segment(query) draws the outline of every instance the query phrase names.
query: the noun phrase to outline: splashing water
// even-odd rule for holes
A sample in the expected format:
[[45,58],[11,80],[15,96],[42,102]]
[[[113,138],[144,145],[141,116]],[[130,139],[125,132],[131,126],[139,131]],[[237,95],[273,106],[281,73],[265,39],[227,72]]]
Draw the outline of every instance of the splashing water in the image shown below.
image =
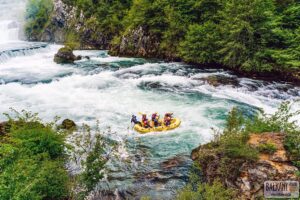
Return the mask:
[[[56,115],[73,119],[78,123],[94,124],[96,120],[100,120],[101,127],[105,129],[109,127],[116,133],[114,137],[122,143],[122,148],[120,148],[121,160],[110,162],[109,189],[116,188],[120,190],[129,190],[135,197],[147,194],[155,198],[172,199],[175,190],[183,186],[186,180],[189,163],[188,155],[192,149],[212,138],[211,128],[222,128],[227,114],[232,107],[237,106],[249,114],[255,112],[256,108],[262,108],[272,113],[283,100],[296,100],[299,96],[299,88],[283,83],[270,83],[238,77],[226,71],[209,69],[204,71],[181,63],[168,63],[132,58],[111,57],[104,51],[77,51],[76,54],[90,57],[90,61],[86,59],[77,62],[73,65],[58,65],[53,62],[53,56],[61,46],[51,45],[30,54],[14,57],[0,64],[0,97],[1,101],[0,112],[6,112],[10,106],[18,110],[25,109],[39,113],[44,120],[52,120]],[[136,114],[141,111],[150,114],[154,112],[162,113],[173,111],[177,117],[182,119],[181,127],[173,131],[160,134],[154,133],[142,136],[132,131],[129,120],[132,114]],[[210,76],[220,76],[226,79],[233,80],[234,84],[213,86],[209,84],[204,79]],[[174,159],[180,164],[173,168],[164,168],[164,162]]]
[[[73,65],[59,65],[53,62],[54,55],[61,46],[42,43],[32,43],[19,41],[22,21],[19,13],[25,9],[25,0],[0,0],[0,37],[0,113],[7,112],[10,107],[20,110],[24,109],[34,112],[38,112],[43,120],[50,121],[56,116],[73,119],[78,123],[87,123],[93,125],[98,119],[103,130],[109,127],[116,133],[112,136],[122,144],[119,149],[120,159],[110,161],[109,166],[110,173],[107,179],[108,183],[100,183],[101,188],[117,189],[121,191],[128,191],[129,198],[133,197],[150,196],[154,199],[173,199],[176,190],[185,184],[190,163],[189,155],[192,149],[212,138],[211,128],[222,128],[227,114],[232,107],[237,106],[250,116],[258,108],[262,108],[271,114],[283,100],[298,100],[300,93],[299,88],[285,83],[259,81],[236,76],[227,71],[212,69],[197,69],[181,63],[167,63],[158,61],[130,58],[111,57],[104,51],[75,51],[77,55],[90,56],[89,60],[78,61]],[[139,112],[158,112],[162,115],[166,112],[174,112],[182,121],[181,127],[172,131],[159,134],[155,133],[140,135],[133,131],[130,122],[131,115]],[[227,80],[222,84],[208,84],[207,78],[212,76]],[[294,109],[299,109],[299,104],[295,102]],[[0,116],[0,121],[5,120],[4,116]]]
[[18,41],[20,38],[20,34],[22,34],[22,27],[21,29],[24,19],[24,12],[25,8],[26,0],[0,0],[0,11],[1,9],[0,16],[0,44],[9,42],[14,41]]

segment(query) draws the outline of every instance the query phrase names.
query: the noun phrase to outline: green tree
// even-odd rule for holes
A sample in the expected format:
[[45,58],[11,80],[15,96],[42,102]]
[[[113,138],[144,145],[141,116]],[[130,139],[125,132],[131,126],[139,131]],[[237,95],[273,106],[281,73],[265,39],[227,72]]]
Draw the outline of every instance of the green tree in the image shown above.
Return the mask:
[[218,46],[219,37],[218,32],[218,26],[211,21],[207,21],[202,25],[191,25],[185,37],[185,40],[181,43],[180,52],[181,56],[185,61],[203,64],[217,63],[218,55],[217,51],[219,47]]
[[42,33],[44,29],[49,21],[50,18],[53,10],[53,4],[52,0],[29,0],[27,4],[26,17],[27,22],[26,24],[25,31],[26,35],[30,38],[37,36]]
[[30,113],[23,112],[23,115],[19,114],[17,119],[11,118],[9,117],[10,130],[7,135],[1,136],[0,141],[1,142],[0,149],[0,199],[25,199],[66,199],[69,195],[69,179],[67,171],[64,166],[66,157],[65,150],[67,146],[64,141],[64,135],[53,130],[51,124],[42,124],[38,118]]
[[248,0],[244,1],[240,0],[231,0],[226,2],[224,9],[222,10],[220,14],[223,19],[220,24],[220,31],[222,35],[222,39],[220,43],[221,47],[219,51],[222,57],[222,63],[227,66],[234,68],[239,68],[240,66],[243,70],[250,71],[252,70],[257,71],[271,70],[271,66],[264,62],[259,56],[266,46],[267,40],[270,35],[270,30],[272,27],[271,20],[273,16],[274,5],[272,0],[254,0],[256,1]]

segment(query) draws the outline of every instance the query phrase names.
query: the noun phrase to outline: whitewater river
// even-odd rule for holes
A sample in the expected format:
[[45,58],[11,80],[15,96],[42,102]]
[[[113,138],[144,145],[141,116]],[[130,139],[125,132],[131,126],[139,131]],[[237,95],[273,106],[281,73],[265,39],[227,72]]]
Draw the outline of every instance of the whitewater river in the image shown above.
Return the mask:
[[[192,149],[210,140],[213,133],[212,128],[222,129],[225,118],[232,107],[238,107],[250,115],[260,107],[270,113],[274,112],[280,103],[285,100],[293,101],[299,98],[299,88],[285,83],[259,81],[236,76],[228,71],[213,69],[200,69],[181,63],[168,63],[156,60],[148,60],[137,58],[125,58],[108,56],[107,51],[76,51],[76,55],[89,56],[91,59],[84,59],[73,64],[60,65],[53,62],[53,56],[61,46],[52,44],[23,42],[19,40],[20,32],[18,17],[0,15],[0,113],[8,112],[10,107],[19,110],[23,109],[38,113],[43,120],[50,121],[56,116],[72,119],[78,124],[86,123],[93,126],[99,119],[101,129],[106,131],[109,127],[115,133],[113,137],[123,145],[120,149],[121,158],[110,163],[109,183],[103,185],[106,189],[122,191],[129,197],[148,195],[156,199],[173,199],[175,190],[183,186],[187,179],[187,172],[191,162],[188,157]],[[162,116],[164,112],[172,112],[183,121],[181,127],[173,131],[157,134],[140,135],[133,131],[130,122],[131,114],[159,112]],[[222,84],[208,85],[207,80],[208,76],[221,77]],[[3,6],[10,1],[0,0]],[[0,122],[6,119],[0,114]],[[294,110],[300,108],[296,103]],[[22,8],[23,4],[19,4],[18,8]]]

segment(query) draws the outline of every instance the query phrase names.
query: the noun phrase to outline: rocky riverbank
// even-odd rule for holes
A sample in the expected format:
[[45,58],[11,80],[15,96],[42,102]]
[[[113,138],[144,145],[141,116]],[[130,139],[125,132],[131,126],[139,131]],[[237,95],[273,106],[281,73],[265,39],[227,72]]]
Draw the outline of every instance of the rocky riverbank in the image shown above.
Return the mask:
[[[289,155],[284,146],[284,142],[285,134],[279,133],[262,133],[260,134],[251,134],[248,143],[252,148],[257,149],[265,147],[265,150],[260,152],[256,161],[243,160],[239,158],[230,160],[229,165],[225,167],[230,171],[225,177],[224,174],[224,167],[222,164],[224,156],[222,152],[218,152],[215,148],[211,148],[210,144],[202,145],[192,151],[191,157],[194,161],[200,164],[202,171],[204,181],[211,184],[215,179],[219,179],[226,188],[233,188],[237,191],[238,199],[257,199],[263,197],[263,189],[264,181],[274,180],[289,180],[300,181],[300,177],[296,175],[298,168],[291,163],[296,160]],[[269,146],[272,145],[274,149],[267,151],[266,145]]]
[[108,49],[112,36],[107,36],[101,33],[96,31],[94,24],[92,22],[93,18],[86,19],[83,12],[79,12],[77,8],[71,5],[65,3],[61,0],[53,0],[53,9],[49,21],[39,34],[31,34],[27,36],[27,39],[31,41],[39,41],[46,42],[63,44],[67,44],[77,49]]
[[[219,45],[210,45],[206,43],[213,43],[215,39],[221,38],[213,38],[209,41],[201,41],[210,36],[205,36],[197,39],[197,35],[206,33],[201,32],[194,35],[186,35],[189,27],[185,24],[172,30],[175,22],[170,19],[166,19],[167,22],[158,17],[151,16],[146,21],[142,22],[142,18],[132,13],[129,15],[127,11],[140,13],[136,10],[135,6],[125,2],[117,3],[107,3],[95,2],[90,4],[93,8],[89,8],[88,3],[78,3],[66,0],[53,0],[53,9],[51,9],[51,14],[44,24],[40,25],[41,30],[29,32],[28,39],[32,41],[41,41],[48,42],[63,43],[75,49],[107,49],[111,55],[119,56],[132,57],[157,58],[172,61],[183,61],[191,63],[200,68],[206,68],[212,66],[232,70],[236,73],[247,77],[260,79],[292,82],[296,84],[300,84],[300,76],[297,62],[297,51],[287,51],[294,52],[291,57],[277,58],[273,58],[276,52],[270,54],[265,52],[262,56],[267,58],[260,58],[252,53],[248,52],[249,58],[243,58],[243,52],[230,53],[227,58],[222,52],[228,42],[211,51],[206,49],[212,48]],[[161,7],[153,11],[149,8],[151,12],[160,12]],[[247,44],[240,44],[245,46],[244,51],[248,51]],[[94,8],[97,6],[101,6],[100,11]],[[44,20],[36,19],[37,23]],[[300,41],[296,40],[292,42],[295,44]],[[202,48],[203,45],[208,45],[208,47]],[[162,15],[167,13],[158,13]],[[152,19],[154,24],[150,23]],[[35,29],[34,25],[31,29]]]

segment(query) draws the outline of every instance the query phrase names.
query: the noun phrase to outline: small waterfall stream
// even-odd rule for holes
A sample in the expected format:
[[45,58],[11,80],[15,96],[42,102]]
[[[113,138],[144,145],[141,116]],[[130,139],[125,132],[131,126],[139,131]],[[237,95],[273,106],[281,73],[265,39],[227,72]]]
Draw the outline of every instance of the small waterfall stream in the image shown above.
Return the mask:
[[31,55],[40,51],[47,47],[48,45],[44,43],[36,43],[28,42],[24,41],[24,25],[26,4],[27,0],[0,0],[0,8],[1,12],[0,13],[0,64],[8,60],[13,57]]
[[5,43],[13,41],[17,41],[22,38],[23,31],[24,17],[25,10],[26,6],[25,6],[27,1],[25,0],[0,0],[0,11],[1,9],[0,16],[0,43]]

